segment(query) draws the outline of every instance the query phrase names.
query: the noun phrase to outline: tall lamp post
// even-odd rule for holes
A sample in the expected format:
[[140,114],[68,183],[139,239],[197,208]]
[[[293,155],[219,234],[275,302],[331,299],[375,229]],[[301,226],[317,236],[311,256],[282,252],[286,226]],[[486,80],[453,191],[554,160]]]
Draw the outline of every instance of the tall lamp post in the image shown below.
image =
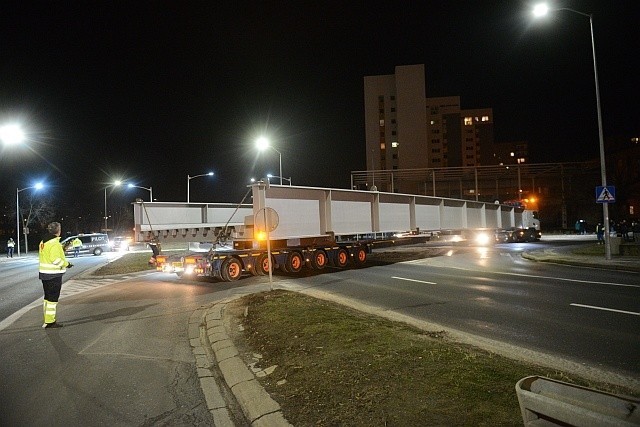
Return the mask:
[[269,148],[275,151],[279,156],[279,171],[280,185],[283,185],[282,161],[282,156],[281,152],[276,149],[272,146],[270,144],[269,140],[265,137],[259,137],[256,141],[256,146],[259,151],[263,151]]
[[107,188],[112,187],[110,186],[116,187],[122,184],[122,181],[118,180],[116,180],[111,184],[105,187],[104,190],[104,232],[107,233],[108,229],[107,221],[108,217],[107,208]]
[[[597,68],[595,47],[593,25],[593,15],[584,13],[570,8],[560,8],[550,9],[553,11],[559,11],[563,10],[575,13],[589,18],[591,39],[596,97],[599,140],[600,165],[602,186],[606,187],[607,183],[606,176],[605,156],[602,123],[600,97]],[[605,259],[611,260],[610,229],[608,207],[608,202],[602,203],[605,232],[604,238],[605,242]],[[533,13],[535,17],[540,17],[546,15],[550,10],[546,4],[539,4],[534,7]]]
[[150,195],[150,202],[153,202],[152,187],[148,187],[139,186],[129,183],[128,186],[128,188],[136,188],[143,189],[149,191]]
[[208,172],[208,173],[196,175],[194,176],[187,175],[187,203],[191,202],[190,201],[190,181],[195,178],[205,176],[213,176],[214,174],[214,172]]
[[[20,256],[20,229],[21,225],[20,220],[19,194],[22,191],[30,189],[34,189],[38,190],[44,187],[42,183],[38,183],[33,186],[27,187],[22,189],[16,188],[16,226],[17,242],[17,246],[18,250],[17,255]],[[29,253],[28,252],[27,231],[25,226],[23,230],[25,239],[25,254]]]

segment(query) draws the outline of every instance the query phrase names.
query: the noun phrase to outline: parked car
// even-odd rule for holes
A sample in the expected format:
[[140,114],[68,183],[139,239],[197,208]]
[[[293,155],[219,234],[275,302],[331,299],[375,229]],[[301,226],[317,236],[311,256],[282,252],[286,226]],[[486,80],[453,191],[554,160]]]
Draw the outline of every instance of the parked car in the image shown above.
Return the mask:
[[61,243],[65,249],[65,254],[73,254],[74,250],[72,247],[71,242],[77,237],[82,241],[82,245],[79,250],[79,254],[88,253],[95,255],[100,255],[105,251],[109,251],[110,249],[109,239],[107,234],[99,233],[92,233],[90,234],[81,234],[68,237],[61,241]]

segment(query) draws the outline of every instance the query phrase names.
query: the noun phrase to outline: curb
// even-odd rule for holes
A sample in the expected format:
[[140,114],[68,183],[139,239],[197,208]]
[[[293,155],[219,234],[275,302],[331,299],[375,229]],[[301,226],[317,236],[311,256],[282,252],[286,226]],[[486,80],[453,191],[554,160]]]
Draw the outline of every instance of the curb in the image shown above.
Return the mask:
[[[293,426],[284,418],[279,404],[265,391],[249,368],[239,356],[238,351],[230,338],[223,320],[226,305],[237,298],[231,298],[196,310],[191,316],[189,322],[189,338],[196,361],[198,375],[208,408],[213,417],[216,426],[235,426],[234,418],[240,425],[239,414],[234,414],[233,407],[237,405],[241,411],[246,424],[256,427],[276,427]],[[216,367],[219,371],[220,377],[216,378]]]
[[599,257],[593,259],[589,258],[582,259],[576,256],[570,257],[561,255],[554,251],[548,251],[526,252],[526,251],[521,254],[522,258],[532,261],[566,265],[570,265],[582,267],[587,267],[598,268],[621,271],[636,272],[640,272],[640,260],[639,264],[633,265],[620,264],[615,262],[611,262]]

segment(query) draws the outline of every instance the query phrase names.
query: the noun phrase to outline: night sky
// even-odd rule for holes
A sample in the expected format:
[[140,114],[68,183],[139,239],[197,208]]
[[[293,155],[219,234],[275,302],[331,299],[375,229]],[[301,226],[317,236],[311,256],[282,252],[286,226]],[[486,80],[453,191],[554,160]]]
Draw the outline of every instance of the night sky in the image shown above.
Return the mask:
[[[463,109],[493,107],[497,142],[528,140],[532,162],[575,161],[598,157],[598,139],[589,18],[563,10],[535,23],[530,16],[532,1],[503,1],[275,2],[159,1],[53,1],[3,0],[0,12],[0,123],[21,122],[30,139],[23,147],[0,147],[0,183],[5,204],[15,196],[15,189],[32,185],[37,180],[47,181],[48,193],[79,210],[101,212],[105,184],[119,177],[140,186],[153,187],[154,198],[161,201],[186,201],[186,176],[215,171],[215,176],[191,180],[191,201],[239,202],[250,178],[278,172],[278,154],[271,150],[258,155],[253,140],[265,133],[282,154],[283,174],[297,185],[349,188],[350,171],[365,169],[363,76],[394,73],[395,65],[425,64],[428,96],[460,96]],[[640,134],[640,96],[638,75],[640,2],[636,0],[565,1],[554,4],[594,14],[594,27],[605,136]],[[149,199],[146,190],[110,190],[110,202],[126,204],[136,197]]]

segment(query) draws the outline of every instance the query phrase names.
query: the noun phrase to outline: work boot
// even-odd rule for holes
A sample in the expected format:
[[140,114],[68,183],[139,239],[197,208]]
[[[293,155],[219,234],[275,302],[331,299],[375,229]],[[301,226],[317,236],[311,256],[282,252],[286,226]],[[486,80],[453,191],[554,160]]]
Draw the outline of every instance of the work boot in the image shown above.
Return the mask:
[[63,327],[63,325],[62,323],[54,322],[52,323],[44,323],[42,327],[47,329],[50,328],[59,328]]

